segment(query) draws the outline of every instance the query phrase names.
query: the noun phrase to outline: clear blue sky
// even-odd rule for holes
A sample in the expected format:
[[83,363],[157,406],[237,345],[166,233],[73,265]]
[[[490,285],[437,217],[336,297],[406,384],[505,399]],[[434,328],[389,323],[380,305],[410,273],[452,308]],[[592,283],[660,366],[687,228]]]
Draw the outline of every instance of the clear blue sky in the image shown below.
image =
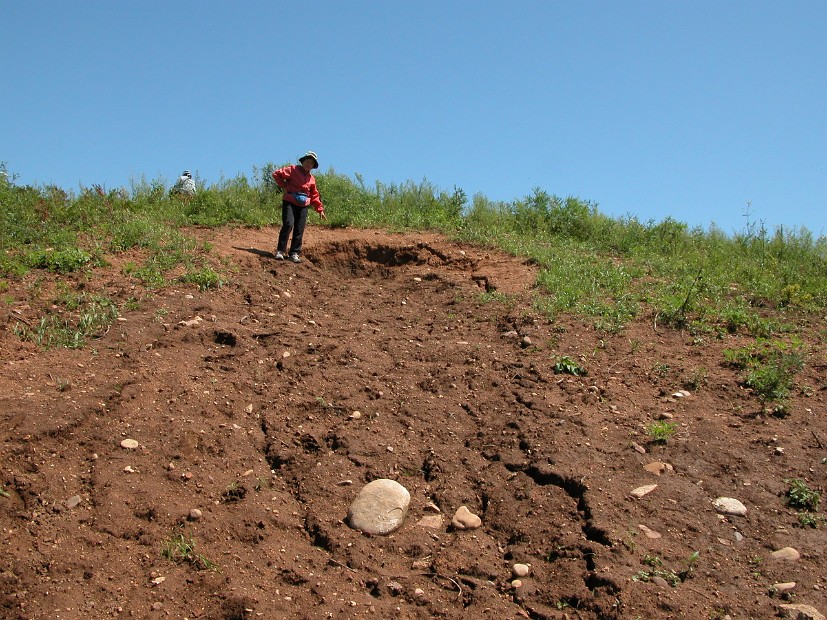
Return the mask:
[[187,167],[208,184],[266,164],[293,161],[309,148],[318,152],[322,168],[386,183],[429,180],[438,187],[510,202],[539,188],[561,196],[573,195],[596,202],[603,214],[659,220],[670,216],[693,226],[714,223],[728,233],[744,229],[748,202],[752,222],[807,228],[818,236],[827,233],[827,0],[488,1],[484,0],[351,1],[131,2],[4,1],[0,13],[0,57],[4,58],[0,113],[0,158],[23,184],[54,184],[70,189],[101,183],[112,189],[144,176],[170,183]]

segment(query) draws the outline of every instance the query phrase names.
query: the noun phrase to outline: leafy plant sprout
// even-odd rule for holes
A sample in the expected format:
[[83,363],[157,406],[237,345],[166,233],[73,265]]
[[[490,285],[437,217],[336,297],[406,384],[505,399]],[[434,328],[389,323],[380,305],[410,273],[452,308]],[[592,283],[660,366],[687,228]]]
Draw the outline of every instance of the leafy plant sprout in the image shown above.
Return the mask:
[[666,444],[670,438],[674,436],[677,431],[677,423],[666,420],[661,420],[650,423],[647,428],[647,431],[653,443]]

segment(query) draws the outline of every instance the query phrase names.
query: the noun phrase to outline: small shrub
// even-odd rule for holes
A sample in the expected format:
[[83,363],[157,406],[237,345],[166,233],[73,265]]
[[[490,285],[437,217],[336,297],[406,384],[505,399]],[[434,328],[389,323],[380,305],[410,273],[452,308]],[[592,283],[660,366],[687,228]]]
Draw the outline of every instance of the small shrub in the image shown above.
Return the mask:
[[196,271],[190,271],[181,277],[182,282],[196,284],[201,292],[205,291],[211,288],[220,288],[224,283],[220,275],[214,271],[209,267],[205,267]]
[[61,250],[46,250],[29,255],[30,266],[34,268],[42,268],[57,273],[70,273],[76,271],[92,261],[94,256],[76,247],[73,247]]
[[789,488],[786,493],[787,502],[790,507],[804,511],[813,512],[817,511],[821,496],[820,492],[812,489],[803,481],[799,479],[793,479],[785,481],[789,484]]
[[653,443],[666,444],[669,439],[677,432],[677,424],[673,422],[665,420],[653,421],[646,429],[649,434]]
[[567,356],[562,356],[554,365],[553,370],[555,374],[569,374],[577,376],[583,376],[587,375],[587,370]]
[[206,558],[203,554],[199,554],[195,552],[195,542],[193,538],[188,538],[182,533],[171,535],[171,538],[163,542],[162,547],[162,556],[177,564],[187,563],[199,570],[217,570],[217,565]]

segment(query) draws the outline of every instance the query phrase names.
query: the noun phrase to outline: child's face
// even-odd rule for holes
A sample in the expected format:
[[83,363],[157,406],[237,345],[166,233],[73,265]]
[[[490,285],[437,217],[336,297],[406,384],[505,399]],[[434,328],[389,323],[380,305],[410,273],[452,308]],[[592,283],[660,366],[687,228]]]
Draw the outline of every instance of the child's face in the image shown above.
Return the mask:
[[312,158],[308,157],[301,162],[302,167],[304,168],[306,172],[310,172],[313,168],[314,166],[314,162]]

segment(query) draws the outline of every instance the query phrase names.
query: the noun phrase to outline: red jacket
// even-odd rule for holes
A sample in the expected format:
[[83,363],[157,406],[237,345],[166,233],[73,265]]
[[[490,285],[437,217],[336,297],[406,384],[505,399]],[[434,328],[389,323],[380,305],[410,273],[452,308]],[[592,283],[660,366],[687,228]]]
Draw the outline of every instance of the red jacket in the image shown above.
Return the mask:
[[310,199],[309,206],[312,206],[320,214],[324,212],[324,208],[313,175],[305,171],[301,165],[288,165],[273,172],[272,176],[277,185],[284,190],[284,200],[292,204],[299,206],[303,206],[294,198],[293,193],[305,193]]

